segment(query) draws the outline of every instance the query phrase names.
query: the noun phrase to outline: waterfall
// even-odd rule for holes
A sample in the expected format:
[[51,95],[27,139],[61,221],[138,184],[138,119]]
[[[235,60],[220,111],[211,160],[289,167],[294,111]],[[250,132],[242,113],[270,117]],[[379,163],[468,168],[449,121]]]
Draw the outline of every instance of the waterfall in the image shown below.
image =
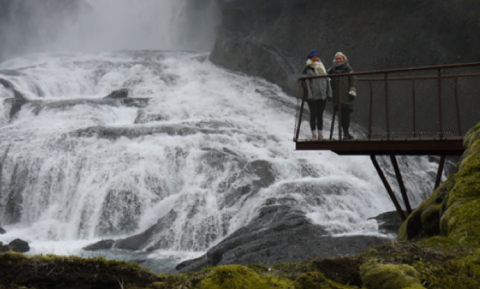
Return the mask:
[[[328,151],[315,152],[295,151],[292,139],[296,101],[277,86],[264,80],[235,73],[217,67],[208,61],[208,53],[180,51],[198,45],[205,48],[213,42],[198,36],[203,34],[192,28],[192,19],[218,12],[193,6],[190,1],[131,0],[91,0],[92,11],[81,17],[80,25],[65,26],[65,31],[78,31],[79,38],[61,37],[55,39],[59,49],[12,58],[0,64],[0,226],[7,230],[0,240],[7,243],[11,238],[21,238],[29,242],[33,253],[80,254],[82,246],[106,238],[121,238],[141,233],[156,225],[155,235],[140,250],[155,248],[154,252],[204,252],[254,219],[262,207],[281,204],[303,212],[314,223],[322,226],[332,235],[379,234],[377,221],[368,218],[395,209],[368,157],[342,157]],[[410,172],[403,176],[413,206],[418,205],[431,191],[437,166],[427,158],[417,157],[413,163],[400,162],[401,170]],[[214,34],[211,21],[207,30]],[[77,45],[80,49],[68,50]]]
[[140,5],[136,0],[89,0],[89,4],[93,7],[92,12],[87,12],[82,19],[79,33],[83,35],[84,39],[80,38],[84,46],[98,50],[127,49],[160,49],[210,51],[215,39],[215,26],[219,24],[220,12],[216,1],[212,0],[197,1],[187,0],[142,0]]
[[[367,157],[341,157],[329,152],[295,152],[291,137],[296,102],[274,85],[260,79],[234,74],[209,64],[205,54],[151,51],[124,52],[37,54],[4,62],[0,67],[0,76],[26,97],[26,103],[10,118],[11,90],[1,86],[3,122],[0,131],[0,178],[0,225],[10,228],[24,227],[29,239],[48,240],[85,240],[114,236],[119,237],[141,232],[159,220],[166,224],[157,239],[162,248],[176,250],[204,250],[247,223],[264,205],[280,203],[301,209],[313,220],[336,234],[360,233],[369,234],[376,232],[376,222],[367,219],[394,208]],[[421,158],[408,169],[413,172],[404,177],[413,201],[418,204],[428,190],[436,167],[427,160]],[[108,93],[121,88],[128,89],[131,101],[142,98],[142,102],[103,99]]]
[[210,51],[213,46],[216,36],[216,30],[221,18],[219,6],[216,0],[75,0],[68,1],[58,0],[43,0],[39,1],[19,0],[4,5],[0,14],[0,38],[2,42],[2,48],[0,52],[0,59],[34,52],[71,51],[101,51],[146,49],[151,50],[171,50]]

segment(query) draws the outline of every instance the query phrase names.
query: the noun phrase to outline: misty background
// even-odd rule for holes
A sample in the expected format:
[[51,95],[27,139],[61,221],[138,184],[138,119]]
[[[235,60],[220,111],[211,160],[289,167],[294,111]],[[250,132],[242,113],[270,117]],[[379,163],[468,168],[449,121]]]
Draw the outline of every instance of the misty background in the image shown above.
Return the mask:
[[213,46],[221,16],[217,1],[211,0],[74,0],[67,1],[63,0],[20,0],[16,1],[6,0],[0,0],[0,61],[16,56],[39,52],[84,51],[141,50],[165,50],[210,51]]

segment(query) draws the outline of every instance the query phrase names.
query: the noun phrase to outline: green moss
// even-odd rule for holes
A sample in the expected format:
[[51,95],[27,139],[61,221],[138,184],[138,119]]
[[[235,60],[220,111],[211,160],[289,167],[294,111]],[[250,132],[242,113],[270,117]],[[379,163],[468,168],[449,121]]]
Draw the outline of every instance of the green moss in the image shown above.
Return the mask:
[[464,199],[478,199],[480,196],[480,171],[476,171],[476,172],[468,175],[462,176],[457,176],[455,183],[455,185],[449,194],[449,199],[446,207],[453,205],[456,201]]
[[405,222],[403,222],[398,232],[397,240],[403,242],[415,238],[432,236],[430,235],[440,233],[440,219],[443,208],[443,204],[448,192],[453,186],[451,179],[449,179],[436,189],[428,199],[423,202],[410,214]]
[[303,274],[296,279],[295,284],[295,289],[340,289],[359,288],[355,286],[353,287],[340,284],[327,279],[322,273],[314,271],[316,272],[310,272]]
[[480,288],[479,276],[480,272],[480,252],[477,248],[476,250],[470,250],[467,252],[462,253],[456,258],[445,261],[447,262],[439,263],[425,262],[423,261],[417,262],[413,265],[417,271],[421,273],[421,277],[425,284],[425,287],[430,288],[455,289]]
[[459,243],[451,238],[447,237],[438,236],[434,236],[434,237],[423,239],[418,241],[418,244],[420,244],[424,246],[435,248],[442,247],[455,247],[459,245]]
[[208,267],[198,272],[192,272],[180,274],[162,274],[158,276],[162,279],[161,284],[151,284],[158,287],[154,289],[159,289],[190,288],[195,288],[201,281],[205,279],[208,274],[212,271],[213,267]]
[[257,264],[251,264],[247,266],[249,268],[256,272],[258,274],[263,274],[268,272],[271,271],[271,267],[266,266]]
[[429,237],[435,235],[448,236],[454,242],[459,242],[466,246],[476,246],[480,245],[480,147],[480,123],[468,132],[464,142],[466,150],[459,165],[459,169],[457,173],[450,177],[424,202],[416,209],[402,225],[399,231],[398,240],[401,241],[411,240],[417,237]]
[[465,136],[464,141],[464,147],[467,148],[467,153],[470,147],[471,148],[474,144],[476,142],[480,139],[480,123],[478,124],[469,130]]
[[273,276],[260,276],[253,270],[247,267],[239,265],[228,265],[215,268],[208,275],[199,285],[198,289],[211,289],[234,288],[256,289],[257,288],[293,288],[293,284],[291,281]]
[[8,252],[0,254],[0,284],[12,285],[16,288],[23,286],[30,288],[62,288],[86,288],[102,286],[108,288],[113,286],[118,287],[121,283],[124,289],[144,288],[153,282],[159,281],[159,278],[147,270],[142,268],[138,265],[120,261],[108,260],[101,258],[90,258],[86,259],[73,256],[64,256],[46,255],[28,256],[18,253]]
[[440,219],[440,212],[442,208],[442,204],[434,204],[425,208],[425,209],[421,214],[421,220],[424,232],[427,235],[432,235],[439,234],[440,232],[440,225],[439,227]]
[[421,286],[420,273],[411,266],[403,264],[399,265],[389,264],[380,264],[375,261],[370,261],[361,266],[360,273],[364,286],[370,289],[401,289],[409,287]]

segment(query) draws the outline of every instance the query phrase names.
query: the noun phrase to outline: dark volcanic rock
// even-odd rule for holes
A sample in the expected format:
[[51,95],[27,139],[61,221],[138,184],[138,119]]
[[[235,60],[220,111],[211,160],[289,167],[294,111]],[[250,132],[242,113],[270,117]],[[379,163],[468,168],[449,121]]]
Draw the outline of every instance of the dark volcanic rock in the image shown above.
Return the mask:
[[445,0],[405,1],[361,0],[327,1],[307,0],[232,0],[223,2],[222,9],[223,17],[216,43],[210,57],[213,62],[221,66],[255,76],[259,76],[279,85],[292,94],[296,93],[296,76],[304,66],[307,54],[312,49],[318,49],[325,66],[330,67],[335,53],[340,50],[345,53],[356,71],[364,71],[469,62],[478,61],[479,55],[480,38],[474,36],[470,31],[478,31],[480,27],[476,11],[480,10],[480,1],[459,0],[454,2]]
[[258,217],[250,222],[250,224],[238,230],[209,251],[203,256],[196,259],[183,262],[177,265],[176,269],[183,272],[199,270],[204,267],[209,266],[232,264],[254,264],[272,265],[280,262],[295,262],[309,259],[315,256],[327,257],[358,253],[370,247],[388,242],[391,239],[368,236],[329,237],[326,231],[319,226],[311,224],[306,218],[303,212],[292,210],[289,206],[276,206],[264,207]]
[[22,93],[15,89],[14,85],[9,81],[4,79],[0,78],[0,84],[4,86],[5,89],[10,90],[13,96],[13,98],[8,98],[4,100],[5,103],[10,105],[10,113],[9,115],[11,119],[17,112],[21,110],[21,108],[24,104],[28,102],[28,100],[24,97]]
[[12,241],[7,245],[0,246],[0,252],[4,252],[13,251],[23,253],[28,252],[30,249],[29,244],[25,241],[20,239],[16,239]]
[[[403,222],[398,212],[396,211],[390,211],[392,212],[387,212],[379,215],[370,219],[376,219],[379,225],[379,232],[383,234],[397,234],[399,229]],[[409,214],[405,212],[406,216],[407,215]]]
[[98,242],[87,246],[83,248],[83,250],[90,251],[104,250],[111,249],[113,246],[115,242],[115,241],[111,239],[106,239],[108,240],[102,240]]
[[[239,202],[245,202],[250,195],[255,195],[260,189],[271,186],[275,179],[275,175],[272,166],[269,162],[262,160],[256,160],[249,162],[243,159],[230,150],[218,150],[205,148],[202,161],[206,166],[215,170],[222,171],[227,169],[225,165],[234,159],[240,170],[228,178],[223,185],[223,190],[224,199],[219,205],[221,208],[230,207]],[[171,225],[183,214],[174,208],[161,218],[157,220],[157,223],[141,233],[115,242],[114,248],[128,250],[140,250],[151,251],[159,249],[167,249],[175,242],[171,237]],[[210,242],[216,239],[218,234],[227,235],[229,223],[226,220],[222,225],[221,232],[201,232],[206,243],[195,249],[206,249]],[[195,205],[188,214],[188,219],[195,219],[198,211]],[[274,215],[269,215],[262,219],[263,223],[257,223],[258,231],[262,225],[268,226],[268,218]],[[236,180],[244,180],[241,186],[237,186]],[[190,244],[186,244],[187,248],[192,248]],[[205,220],[208,228],[209,220]]]
[[121,98],[127,98],[129,95],[129,90],[125,88],[117,90],[116,90],[112,92],[108,95],[103,98],[106,98],[118,99]]
[[0,234],[4,234],[7,232],[2,228],[0,226]]
[[10,242],[8,246],[12,249],[11,250],[22,253],[28,252],[30,249],[29,244],[25,241],[20,239],[16,239],[11,242]]
[[142,108],[148,105],[149,99],[147,98],[133,98],[125,97],[123,98],[119,95],[115,95],[116,97],[106,97],[99,99],[75,99],[55,101],[49,101],[35,100],[31,101],[25,98],[18,91],[14,90],[15,98],[6,98],[3,102],[11,106],[10,113],[10,118],[13,118],[24,105],[29,104],[34,107],[33,113],[37,115],[44,109],[65,110],[77,105],[89,105],[94,106],[99,105],[122,106]]

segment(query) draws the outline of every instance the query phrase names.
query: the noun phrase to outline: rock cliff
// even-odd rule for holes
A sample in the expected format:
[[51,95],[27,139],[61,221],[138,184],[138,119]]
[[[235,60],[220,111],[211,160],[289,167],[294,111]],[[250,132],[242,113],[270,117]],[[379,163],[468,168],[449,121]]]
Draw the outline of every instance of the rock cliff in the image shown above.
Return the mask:
[[229,0],[220,2],[223,17],[216,43],[210,57],[211,61],[226,68],[261,77],[277,84],[290,93],[295,94],[297,74],[304,67],[307,54],[312,49],[318,49],[325,66],[330,67],[335,53],[340,50],[347,55],[355,71],[365,71],[470,62],[478,61],[480,57],[480,39],[471,33],[480,29],[480,23],[475,12],[480,10],[480,1],[412,0],[400,1],[360,0],[319,1],[311,0]]

